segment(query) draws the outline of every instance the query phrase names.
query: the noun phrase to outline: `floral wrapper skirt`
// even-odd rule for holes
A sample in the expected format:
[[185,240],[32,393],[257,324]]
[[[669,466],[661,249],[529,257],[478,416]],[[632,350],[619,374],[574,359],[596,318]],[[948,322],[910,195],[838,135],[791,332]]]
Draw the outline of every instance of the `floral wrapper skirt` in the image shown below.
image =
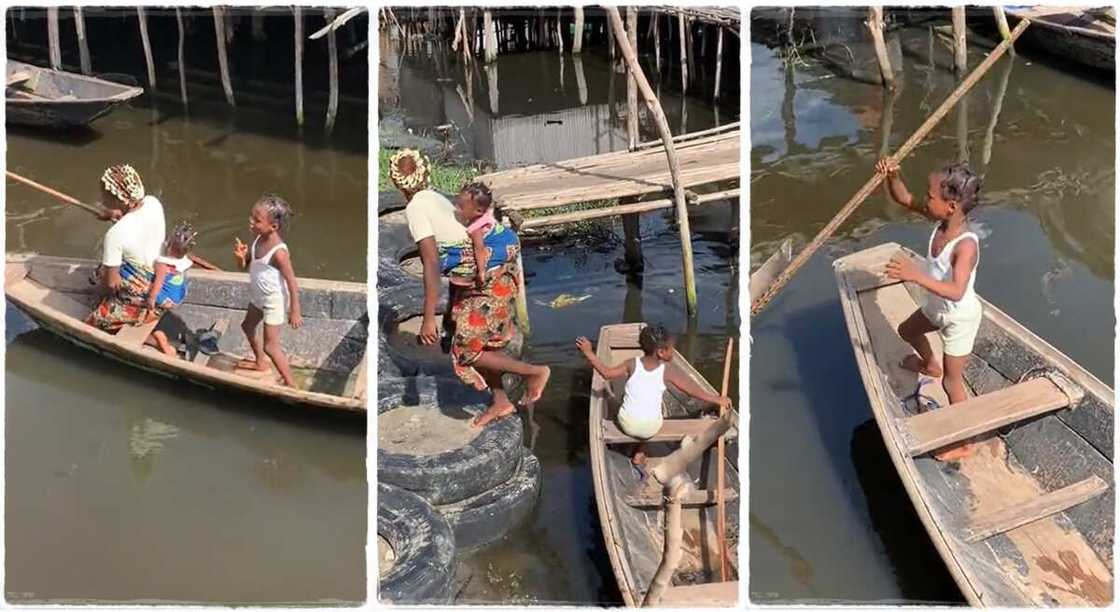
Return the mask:
[[86,322],[105,331],[114,332],[126,325],[141,324],[161,316],[174,304],[166,300],[158,303],[154,312],[147,309],[146,302],[154,275],[150,269],[126,263],[120,267],[122,286],[115,294],[103,298],[93,310]]
[[455,373],[463,383],[479,390],[487,390],[488,384],[473,365],[485,351],[502,350],[513,337],[515,327],[513,315],[518,288],[518,261],[519,245],[514,242],[506,246],[505,261],[499,267],[489,269],[485,286],[480,289],[476,286],[452,286],[450,299],[451,307],[451,316],[455,326],[450,349]]

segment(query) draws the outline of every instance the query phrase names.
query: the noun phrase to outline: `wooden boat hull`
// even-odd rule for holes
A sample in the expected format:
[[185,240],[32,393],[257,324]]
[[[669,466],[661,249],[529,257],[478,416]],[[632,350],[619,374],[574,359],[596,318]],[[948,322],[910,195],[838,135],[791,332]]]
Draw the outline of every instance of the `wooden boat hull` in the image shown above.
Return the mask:
[[300,278],[304,325],[299,330],[285,329],[282,341],[295,371],[299,388],[288,388],[269,380],[233,373],[234,356],[252,355],[240,327],[248,294],[247,274],[190,270],[190,289],[186,302],[164,316],[176,318],[186,330],[206,329],[213,325],[226,328],[218,344],[220,355],[209,356],[197,351],[188,358],[167,356],[142,343],[147,334],[139,328],[126,328],[114,336],[84,323],[96,299],[90,279],[96,266],[88,260],[9,253],[5,273],[5,298],[45,329],[70,342],[138,368],[214,388],[223,388],[255,394],[278,402],[359,414],[366,411],[366,348],[368,321],[365,284]]
[[[590,458],[598,511],[605,544],[620,591],[627,606],[635,607],[641,604],[662,557],[663,545],[663,511],[658,500],[654,506],[636,507],[627,501],[627,496],[640,482],[630,463],[627,447],[606,443],[607,439],[618,432],[612,421],[620,404],[625,380],[609,383],[596,373],[592,381],[589,421]],[[719,560],[716,508],[714,504],[703,506],[685,506],[682,511],[685,530],[683,559],[675,576],[690,578],[691,585],[670,588],[660,604],[684,607],[735,606],[737,601],[737,582],[719,582]],[[738,448],[733,431],[729,432],[725,460],[725,488],[735,494],[727,496],[725,514],[730,567],[737,576],[738,502],[739,481],[737,467]],[[603,327],[598,340],[597,355],[609,365],[638,356],[637,336],[642,324],[623,324]],[[683,424],[682,416],[692,422],[702,405],[670,389],[663,409],[666,415],[665,433],[672,424]],[[700,489],[716,492],[716,449],[714,444],[704,457],[688,469]],[[716,391],[677,353],[673,363],[707,391]],[[646,448],[652,462],[679,447],[678,442],[652,442]]]
[[1102,71],[1115,72],[1115,31],[1112,25],[1098,20],[1074,7],[1032,7],[1019,9],[1007,9],[1006,13],[1010,28],[1014,28],[1022,18],[1031,19],[1031,25],[1021,37],[1021,43],[1038,49],[1052,55]]
[[56,128],[70,128],[84,126],[105,115],[118,106],[143,94],[143,88],[123,85],[88,76],[47,69],[8,59],[7,64],[7,77],[22,72],[34,75],[36,83],[31,95],[8,88],[6,98],[6,121],[10,124]]
[[[915,255],[892,242],[847,256],[834,262],[842,305],[857,362],[873,412],[892,462],[931,540],[968,601],[975,606],[1104,606],[1112,600],[1112,545],[1114,533],[1113,434],[1114,392],[1063,354],[987,302],[977,342],[964,373],[971,397],[968,403],[950,406],[939,381],[919,387],[918,376],[899,367],[898,362],[912,350],[897,335],[896,326],[916,309],[917,288],[885,278],[884,267],[894,254]],[[928,454],[952,439],[973,440],[973,452],[951,468]],[[941,405],[937,410],[921,410],[912,396],[916,389]],[[939,337],[929,333],[936,355],[942,350]],[[931,437],[930,423],[939,423],[938,437]],[[1041,372],[1044,380],[1022,380]]]

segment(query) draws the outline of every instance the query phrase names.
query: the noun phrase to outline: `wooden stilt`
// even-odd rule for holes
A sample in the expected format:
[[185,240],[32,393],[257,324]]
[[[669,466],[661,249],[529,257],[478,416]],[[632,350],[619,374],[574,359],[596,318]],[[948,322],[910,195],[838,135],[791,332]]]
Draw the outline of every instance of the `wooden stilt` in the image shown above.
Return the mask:
[[251,24],[251,35],[254,41],[261,42],[265,40],[266,38],[264,27],[264,15],[258,10],[252,13],[250,18]]
[[149,86],[152,90],[156,90],[156,82],[155,71],[147,25],[145,10],[143,6],[137,6],[137,11],[140,34],[146,63]]
[[59,26],[58,7],[47,7],[49,58],[50,64],[52,69],[57,70],[61,69],[61,55],[59,35]]
[[176,7],[175,10],[178,34],[177,56],[181,99],[183,105],[185,109],[189,107],[186,83],[185,46],[185,27],[180,7]]
[[493,57],[491,61],[496,61],[497,57],[499,54],[498,29],[499,29],[498,20],[493,19],[488,29],[487,27],[487,33],[490,44]]
[[582,6],[576,6],[574,9],[574,28],[572,46],[572,54],[580,54],[582,50],[584,34],[584,10]]
[[967,68],[966,24],[965,19],[965,6],[959,6],[951,8],[954,48],[954,64],[955,70],[958,76],[963,74]]
[[531,327],[529,318],[524,269],[521,252],[518,252],[517,259],[518,292],[515,306],[518,325],[524,336],[529,336],[531,332]]
[[498,70],[496,63],[492,63],[485,66],[485,68],[491,113],[496,117],[499,113],[499,93]]
[[968,137],[968,96],[967,94],[960,99],[957,105],[956,111],[957,117],[957,137],[958,145],[957,162],[968,162],[970,157]]
[[869,7],[868,21],[864,22],[870,33],[880,69],[881,78],[884,85],[890,88],[894,88],[894,80],[893,73],[883,34],[885,26],[882,7]]
[[[325,129],[328,136],[333,130],[337,114],[339,87],[337,37],[336,30],[331,29],[327,34],[329,61],[329,96]],[[335,10],[327,9],[324,16],[329,25],[335,14]]]
[[[633,72],[628,67],[627,90],[627,121],[628,146],[631,151],[639,142],[637,90]],[[637,55],[637,25],[638,21],[637,10],[633,7],[627,7],[627,31],[631,52]]]
[[685,15],[683,13],[678,13],[678,31],[680,51],[680,60],[682,87],[682,94],[687,93],[688,79],[689,74],[687,61],[687,52]]
[[562,27],[562,9],[557,9],[556,28],[556,36],[559,53],[563,53],[564,45]]
[[693,23],[690,18],[685,18],[685,32],[686,54],[689,75],[697,75],[695,60],[695,49],[693,29],[692,27]]
[[302,66],[304,50],[304,34],[302,8],[296,4],[293,8],[294,18],[294,37],[295,55],[294,62],[295,84],[295,109],[297,124],[301,129],[304,124],[303,91],[303,73]]
[[992,113],[987,129],[983,146],[982,160],[986,170],[991,160],[994,140],[994,134],[1001,111],[1004,99],[1006,95],[1009,82],[1009,78],[1014,65],[1014,60],[1009,58],[1009,60],[1004,67],[1001,77],[1000,84],[994,101]]
[[653,34],[655,54],[655,67],[658,77],[658,81],[660,81],[661,69],[661,42],[659,30],[659,15],[656,11],[652,13],[651,18],[653,25]]
[[644,259],[642,251],[640,228],[640,214],[634,213],[622,215],[622,221],[624,232],[624,265],[626,273],[640,273],[644,268]]
[[575,55],[573,58],[576,82],[581,105],[587,105],[588,93],[587,85],[582,58],[580,55]]
[[[1002,6],[997,5],[993,7],[993,11],[998,30],[1003,40],[1007,40],[1010,39],[1010,29]],[[1009,50],[1009,54],[1014,57],[1015,53],[1013,45]]]
[[221,79],[226,98],[231,107],[236,108],[236,104],[231,83],[226,46],[227,42],[224,8],[215,5],[212,10],[215,27],[217,49]]
[[493,62],[496,58],[496,49],[491,49],[490,32],[493,24],[492,11],[488,9],[483,11],[483,26],[484,48],[483,54],[484,58],[484,63],[488,63]]
[[90,56],[85,28],[85,24],[81,6],[74,6],[75,25],[79,48],[81,70],[83,74],[88,75],[92,72]]
[[664,113],[640,66],[636,55],[628,44],[625,30],[618,9],[614,7],[606,7],[615,40],[636,81],[637,85],[660,132],[667,157],[673,185],[677,216],[682,245],[683,272],[685,288],[687,311],[690,316],[696,316],[696,294],[690,226],[685,195],[680,176],[680,168],[671,131]]
[[720,92],[722,60],[723,36],[723,28],[718,25],[716,57],[715,64],[715,81],[713,99],[717,102],[720,98]]

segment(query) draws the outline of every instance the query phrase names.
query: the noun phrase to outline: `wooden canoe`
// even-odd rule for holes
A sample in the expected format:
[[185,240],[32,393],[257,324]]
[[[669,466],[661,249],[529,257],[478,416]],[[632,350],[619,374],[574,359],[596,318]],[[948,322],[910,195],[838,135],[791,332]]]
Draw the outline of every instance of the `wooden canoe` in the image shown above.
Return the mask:
[[89,76],[44,68],[8,59],[6,71],[7,76],[6,97],[6,121],[10,124],[57,128],[69,128],[83,126],[110,112],[113,108],[143,94],[143,88],[125,85]]
[[1087,7],[1065,6],[1031,6],[1016,8],[1007,8],[1005,12],[1012,29],[1020,19],[1030,19],[1031,25],[1021,38],[1022,43],[1039,49],[1053,55],[1100,70],[1110,72],[1115,72],[1115,24],[1101,15],[1098,11]]
[[758,299],[768,288],[777,277],[791,262],[793,258],[793,237],[783,241],[772,255],[749,276],[749,290],[751,303]]
[[[985,300],[979,336],[964,372],[971,399],[951,407],[938,379],[919,387],[925,398],[914,398],[919,377],[897,365],[912,350],[897,334],[896,327],[917,308],[915,298],[921,288],[885,278],[885,265],[895,253],[917,256],[892,242],[844,257],[834,263],[843,309],[857,363],[875,417],[892,462],[932,542],[967,600],[975,606],[1024,607],[1079,607],[1108,605],[1112,599],[1112,553],[1114,530],[1113,441],[1114,391],[1073,361]],[[974,440],[973,453],[954,465],[939,462],[929,453],[967,439]],[[941,341],[935,333],[927,336],[940,356]]]
[[[627,606],[639,607],[661,561],[663,549],[663,510],[660,494],[653,499],[635,494],[642,484],[630,463],[628,439],[613,420],[621,403],[625,380],[609,383],[595,372],[592,379],[589,421],[590,458],[598,511],[604,540],[618,585]],[[714,444],[702,458],[689,467],[689,472],[701,492],[707,492],[704,500],[685,504],[682,511],[684,530],[684,553],[672,586],[662,598],[661,605],[677,607],[735,606],[738,598],[738,581],[719,582],[720,558],[718,547],[716,500],[716,448]],[[669,388],[663,407],[666,424],[646,449],[652,463],[678,448],[681,437],[698,433],[713,420],[698,417],[702,404]],[[727,434],[725,465],[725,509],[729,564],[733,576],[738,574],[737,542],[739,510],[736,429]],[[642,324],[621,324],[601,327],[596,353],[605,364],[612,365],[641,355],[637,340]],[[711,385],[677,352],[672,363],[704,389],[715,394]]]
[[303,326],[299,329],[285,328],[281,341],[293,366],[299,388],[289,388],[276,383],[274,377],[252,377],[232,372],[235,358],[252,355],[240,326],[248,298],[248,278],[246,274],[191,269],[188,298],[178,307],[165,316],[189,330],[209,329],[224,331],[218,343],[218,354],[209,355],[196,349],[185,357],[170,357],[143,343],[155,324],[127,327],[112,335],[84,323],[96,300],[91,279],[96,269],[93,261],[28,254],[7,254],[4,291],[7,299],[42,327],[71,342],[134,366],[211,387],[223,387],[263,396],[271,400],[310,407],[360,413],[366,410],[366,349],[368,321],[365,284],[308,279],[299,279]]

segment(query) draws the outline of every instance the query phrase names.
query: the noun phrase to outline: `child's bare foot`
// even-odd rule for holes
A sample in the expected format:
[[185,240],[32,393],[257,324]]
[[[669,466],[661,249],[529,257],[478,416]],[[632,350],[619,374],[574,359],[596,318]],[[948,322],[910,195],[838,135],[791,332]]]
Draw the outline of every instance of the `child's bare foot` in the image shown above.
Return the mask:
[[927,364],[917,354],[912,354],[905,357],[899,364],[902,368],[916,373],[923,374],[936,378],[941,377],[943,373],[940,365],[935,362]]
[[235,369],[246,370],[252,370],[260,372],[267,372],[271,369],[267,361],[263,361],[259,362],[255,359],[245,358],[247,359],[241,359],[236,362],[234,366]]
[[496,400],[486,411],[476,417],[472,421],[472,427],[477,428],[481,428],[492,422],[499,420],[516,412],[516,406],[507,400],[502,401]]
[[965,441],[949,447],[945,449],[934,453],[934,458],[942,462],[952,462],[962,460],[972,456],[976,450],[976,444],[970,441]]
[[551,372],[549,366],[539,366],[540,369],[537,374],[528,377],[527,389],[525,394],[520,403],[523,404],[533,404],[540,399],[549,379]]

